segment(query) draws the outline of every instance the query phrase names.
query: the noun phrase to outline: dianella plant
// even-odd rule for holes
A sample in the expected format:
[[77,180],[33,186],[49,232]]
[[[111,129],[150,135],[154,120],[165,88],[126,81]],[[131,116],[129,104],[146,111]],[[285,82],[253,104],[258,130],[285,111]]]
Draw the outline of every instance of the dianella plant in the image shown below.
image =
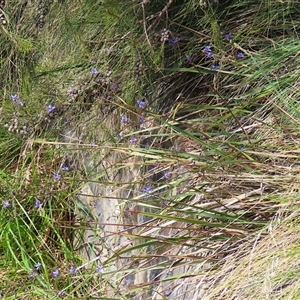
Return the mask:
[[300,295],[297,276],[298,252],[298,182],[299,170],[298,128],[300,119],[298,103],[299,53],[299,2],[290,0],[233,0],[137,1],[93,0],[21,1],[0,1],[0,234],[0,295],[6,299],[235,299],[298,299]]

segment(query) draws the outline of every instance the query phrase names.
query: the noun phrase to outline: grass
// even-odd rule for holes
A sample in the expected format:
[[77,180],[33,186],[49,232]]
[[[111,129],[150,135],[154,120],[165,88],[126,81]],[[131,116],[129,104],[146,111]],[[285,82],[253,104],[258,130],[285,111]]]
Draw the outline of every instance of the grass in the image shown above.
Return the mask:
[[[0,198],[2,205],[0,212],[0,292],[5,299],[235,299],[299,299],[298,276],[298,235],[299,157],[298,64],[298,14],[300,6],[296,1],[185,1],[180,5],[176,1],[124,2],[109,1],[75,1],[25,2],[22,7],[17,0],[1,7],[7,23],[1,26],[0,57],[1,90],[0,145]],[[224,36],[229,33],[233,36],[229,41]]]

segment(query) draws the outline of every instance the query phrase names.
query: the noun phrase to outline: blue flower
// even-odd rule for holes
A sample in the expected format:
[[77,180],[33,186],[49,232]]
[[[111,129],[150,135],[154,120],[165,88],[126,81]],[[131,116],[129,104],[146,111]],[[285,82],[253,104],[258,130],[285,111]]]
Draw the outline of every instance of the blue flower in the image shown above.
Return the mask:
[[138,139],[135,137],[131,137],[129,140],[129,142],[134,143],[135,141],[136,143]]
[[244,58],[244,53],[242,51],[238,51],[237,53],[237,57],[240,58]]
[[11,205],[10,201],[6,200],[3,202],[3,208],[7,208],[11,206]]
[[49,114],[50,113],[56,109],[56,107],[50,104],[47,106],[47,110]]
[[203,50],[203,51],[207,53],[208,52],[212,52],[211,46],[205,46]]
[[90,72],[92,75],[93,73],[93,75],[98,73],[98,72],[97,68],[92,68]]
[[17,101],[19,98],[20,97],[16,94],[12,94],[11,97],[12,102],[13,101]]
[[36,197],[35,202],[34,208],[38,209],[38,208],[42,207],[42,202],[38,199]]
[[246,146],[244,145],[242,146],[241,146],[240,150],[245,150],[246,148]]
[[73,267],[69,269],[69,273],[72,274],[77,274],[78,273],[78,269],[74,267]]
[[192,54],[188,55],[186,53],[185,57],[187,61],[187,62],[192,63],[193,59],[193,55]]
[[149,186],[147,186],[143,188],[142,191],[142,192],[146,193],[150,193],[152,190],[153,189]]
[[59,297],[65,294],[65,291],[61,290],[57,292],[57,296]]
[[103,271],[103,266],[102,265],[98,265],[96,268],[96,270],[98,273],[102,273]]
[[137,99],[137,104],[139,108],[145,108],[146,104],[146,101],[142,99],[138,100]]
[[145,119],[141,117],[138,119],[139,124],[141,124],[145,123]]
[[95,142],[91,141],[93,142],[90,142],[90,146],[96,146]]
[[23,101],[19,101],[18,104],[18,106],[22,107],[26,106],[25,102]]
[[29,279],[33,279],[37,277],[38,273],[36,271],[32,271],[28,276]]
[[115,137],[117,140],[121,140],[123,136],[123,135],[124,134],[120,133]]
[[215,71],[219,69],[219,66],[217,65],[212,65],[211,68],[212,71]]
[[227,33],[226,35],[225,33],[225,38],[227,41],[231,41],[233,37],[231,33]]
[[54,180],[57,180],[61,179],[61,175],[59,173],[55,173],[53,176]]
[[118,83],[113,83],[115,84],[111,84],[111,87],[110,85],[111,90],[117,90],[120,86],[120,84]]
[[171,46],[175,44],[179,41],[179,38],[178,37],[174,37],[174,38],[168,40],[168,44]]
[[66,165],[65,165],[61,167],[61,170],[64,171],[68,171],[71,169]]
[[205,57],[208,58],[212,58],[214,55],[212,51],[211,46],[205,46],[203,50],[206,54]]
[[164,171],[163,174],[163,176],[165,179],[169,179],[170,177],[170,175],[168,171]]
[[42,266],[40,262],[37,262],[34,267],[36,271],[39,271],[41,267]]
[[206,53],[205,57],[208,58],[213,58],[213,56],[214,56],[212,52],[206,52]]
[[52,272],[52,276],[55,278],[59,277],[59,271],[60,270],[56,269]]
[[125,123],[128,122],[128,118],[126,116],[122,115],[121,118],[121,122]]

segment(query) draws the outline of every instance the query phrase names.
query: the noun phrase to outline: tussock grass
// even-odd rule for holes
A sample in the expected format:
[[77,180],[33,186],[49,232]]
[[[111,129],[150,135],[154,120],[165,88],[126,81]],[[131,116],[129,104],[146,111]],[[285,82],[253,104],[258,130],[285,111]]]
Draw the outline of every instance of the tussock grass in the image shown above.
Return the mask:
[[[109,299],[298,299],[297,262],[297,206],[299,193],[298,104],[298,14],[300,6],[296,1],[183,1],[120,2],[110,1],[26,1],[20,6],[18,1],[12,1],[1,8],[7,24],[1,25],[0,58],[1,89],[0,146],[0,195],[3,207],[0,211],[1,232],[0,239],[0,290],[6,299],[57,299],[99,298]],[[98,210],[116,210],[115,216],[107,221]]]
[[[231,259],[227,258],[225,263],[222,267],[221,271],[216,273],[212,278],[213,282],[213,289],[209,288],[203,299],[220,298],[235,299],[237,295],[241,298],[254,299],[294,299],[298,297],[297,268],[297,242],[298,237],[296,220],[298,213],[297,207],[293,213],[281,210],[267,228],[260,232],[255,238],[239,248],[237,253],[232,254]],[[231,262],[238,258],[238,263],[234,264]]]

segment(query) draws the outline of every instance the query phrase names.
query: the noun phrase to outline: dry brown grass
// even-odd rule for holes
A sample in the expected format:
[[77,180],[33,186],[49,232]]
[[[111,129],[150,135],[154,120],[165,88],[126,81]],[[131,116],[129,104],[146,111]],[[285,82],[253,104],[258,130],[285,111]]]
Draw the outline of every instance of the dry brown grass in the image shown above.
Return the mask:
[[[297,205],[282,208],[268,227],[257,234],[250,240],[239,246],[234,253],[224,259],[222,268],[213,274],[210,280],[206,278],[208,285],[207,291],[201,295],[201,299],[205,300],[214,299],[223,299],[230,300],[245,299],[249,300],[264,299],[299,299],[299,240],[300,236],[299,229],[299,210]],[[194,299],[200,299],[196,295]]]

